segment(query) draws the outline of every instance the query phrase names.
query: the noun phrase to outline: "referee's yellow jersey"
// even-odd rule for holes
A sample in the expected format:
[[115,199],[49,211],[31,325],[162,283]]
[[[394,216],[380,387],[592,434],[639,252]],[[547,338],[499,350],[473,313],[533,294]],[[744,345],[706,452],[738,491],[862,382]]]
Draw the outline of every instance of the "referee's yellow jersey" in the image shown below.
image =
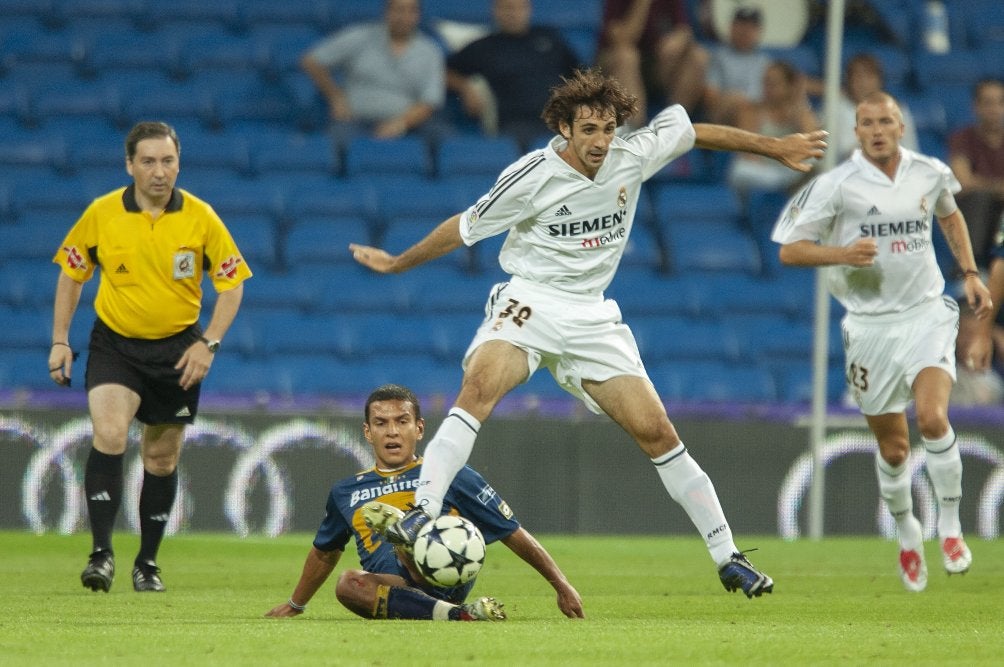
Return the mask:
[[210,205],[187,192],[176,188],[168,205],[157,219],[140,209],[135,198],[134,185],[113,191],[94,200],[71,229],[53,259],[71,279],[82,283],[92,278],[96,265],[101,267],[100,281],[94,305],[98,317],[114,331],[129,338],[160,339],[177,333],[198,320],[201,308],[203,271],[209,274],[217,293],[232,289],[252,275],[228,230]]

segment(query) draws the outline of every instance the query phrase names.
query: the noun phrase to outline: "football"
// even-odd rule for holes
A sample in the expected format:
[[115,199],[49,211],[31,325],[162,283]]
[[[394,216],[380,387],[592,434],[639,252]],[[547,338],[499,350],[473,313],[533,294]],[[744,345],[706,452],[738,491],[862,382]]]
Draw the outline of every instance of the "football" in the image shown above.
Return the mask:
[[463,584],[474,578],[483,566],[486,553],[486,546],[482,534],[474,524],[463,517],[451,515],[443,515],[427,523],[420,531],[415,542],[413,552],[415,565],[424,578],[431,584],[438,587],[451,587]]

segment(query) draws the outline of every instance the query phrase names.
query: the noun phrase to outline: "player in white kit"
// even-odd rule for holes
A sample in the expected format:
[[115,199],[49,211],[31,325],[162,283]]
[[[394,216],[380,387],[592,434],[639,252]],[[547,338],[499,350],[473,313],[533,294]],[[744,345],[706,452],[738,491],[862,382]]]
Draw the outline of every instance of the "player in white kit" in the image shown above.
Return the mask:
[[679,105],[662,110],[647,126],[620,139],[614,131],[635,113],[635,100],[615,81],[595,70],[581,71],[553,90],[542,117],[557,135],[545,148],[531,152],[502,172],[494,187],[471,208],[444,221],[423,240],[396,257],[380,249],[352,244],[354,259],[381,273],[398,273],[490,236],[509,232],[498,259],[512,279],[493,288],[486,307],[486,317],[464,357],[464,378],[457,400],[427,448],[415,508],[387,531],[389,539],[408,547],[423,524],[440,513],[444,492],[470,455],[479,427],[502,397],[544,366],[562,387],[583,400],[592,411],[606,413],[634,438],[651,460],[671,497],[682,505],[704,539],[727,591],[741,589],[750,598],[772,590],[773,580],[757,570],[737,548],[710,479],[687,452],[649,380],[630,329],[622,323],[618,306],[602,294],[613,278],[632,227],[642,183],[675,158],[696,146],[726,150],[743,150],[769,156],[804,172],[811,167],[804,161],[823,155],[825,132],[772,138],[718,125],[693,124]]
[[911,486],[909,430],[905,410],[915,400],[917,425],[926,454],[926,468],[939,501],[938,531],[944,567],[949,574],[967,572],[973,557],[963,538],[959,517],[962,463],[947,411],[955,376],[955,345],[959,319],[958,303],[944,295],[945,283],[932,246],[932,228],[935,217],[965,277],[966,300],[978,318],[987,318],[993,304],[977,270],[967,228],[953,196],[961,187],[948,166],[939,160],[900,147],[904,126],[897,102],[882,92],[870,95],[858,105],[855,130],[860,146],[849,159],[811,182],[793,198],[776,223],[772,239],[781,245],[780,258],[785,265],[825,267],[829,291],[847,310],[842,326],[848,387],[878,441],[876,468],[880,493],[896,521],[899,533],[901,578],[908,591],[923,591],[927,580],[921,524],[914,515]]

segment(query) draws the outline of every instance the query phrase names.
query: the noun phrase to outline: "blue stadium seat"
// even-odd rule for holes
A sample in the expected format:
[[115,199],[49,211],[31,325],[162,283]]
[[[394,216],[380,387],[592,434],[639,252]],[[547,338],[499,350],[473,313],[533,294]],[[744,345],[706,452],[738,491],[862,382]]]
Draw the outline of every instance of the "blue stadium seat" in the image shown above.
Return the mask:
[[504,169],[520,157],[521,152],[514,139],[507,137],[497,137],[491,138],[474,135],[459,135],[445,138],[438,145],[437,160],[437,169],[439,177],[468,176],[482,174],[493,179]]
[[617,275],[606,292],[607,296],[616,300],[627,322],[631,324],[637,315],[672,315],[697,317],[703,314],[699,292],[694,287],[694,282],[683,277],[658,273],[652,266],[636,266],[626,265],[619,268]]
[[449,179],[429,179],[393,176],[389,177],[374,177],[366,179],[372,184],[379,202],[379,218],[383,220],[404,216],[411,216],[432,219],[436,219],[440,222],[464,209],[475,202],[468,202],[454,182]]
[[[55,386],[46,371],[46,363],[48,359],[48,349],[46,345],[41,348],[34,350],[26,350],[22,349],[10,350],[0,348],[0,386],[9,389],[19,389],[38,390],[53,389]],[[78,361],[75,367],[74,379],[82,385],[83,381],[82,365]]]
[[914,74],[921,89],[937,94],[941,87],[946,84],[970,86],[976,82],[982,75],[984,70],[977,51],[954,49],[948,53],[942,54],[934,54],[922,51],[914,53]]
[[[51,312],[58,273],[56,266],[38,258],[26,259],[7,258],[0,266],[0,303],[21,310],[42,309]],[[58,251],[60,238],[51,239],[49,259]],[[7,228],[3,226],[0,230]]]
[[248,288],[245,292],[241,313],[247,309],[264,310],[277,308],[296,309],[304,312],[317,309],[323,292],[335,289],[338,283],[327,283],[318,271],[310,270],[278,272],[267,267],[253,268],[254,275]]
[[34,100],[34,109],[40,121],[44,126],[51,118],[64,119],[70,117],[82,119],[104,118],[111,125],[124,125],[126,117],[120,89],[112,82],[107,80],[91,81],[64,82],[57,88],[37,91]]
[[595,25],[568,27],[560,29],[561,35],[577,57],[580,65],[589,66],[595,64],[598,42],[598,29]]
[[709,403],[774,403],[778,396],[776,382],[768,369],[758,366],[716,361],[672,361],[659,364],[645,364],[656,389],[664,400],[684,402]]
[[348,248],[348,243],[372,244],[370,224],[365,218],[351,216],[330,217],[304,216],[297,219],[286,236],[285,247],[285,263],[289,267],[316,264],[328,265],[354,262]]
[[533,23],[560,28],[588,28],[595,29],[601,24],[603,15],[602,0],[582,0],[572,3],[555,0],[543,1],[533,3]]
[[209,3],[202,0],[174,0],[170,3],[151,3],[143,19],[160,29],[188,31],[209,25],[221,26],[235,33],[241,33],[246,27],[240,9],[240,3],[236,0],[215,0]]
[[228,216],[226,224],[242,255],[254,273],[256,268],[261,266],[272,267],[276,266],[278,262],[277,248],[278,238],[274,218],[266,213],[236,213]]
[[[353,2],[334,2],[332,8],[334,13],[333,18],[333,27],[336,28],[355,23],[369,21],[379,21],[383,14],[385,4],[384,0],[357,0]],[[427,8],[423,14],[427,21],[430,16],[431,8]],[[437,0],[437,5],[448,0]],[[458,1],[467,4],[467,0]],[[478,3],[485,0],[477,0]]]
[[[123,104],[126,116],[133,122],[158,118],[176,126],[181,125],[180,121],[196,122],[205,128],[219,127],[220,122],[216,88],[207,88],[200,82],[190,80],[184,81],[169,80],[163,73],[145,70],[123,77],[122,90]],[[185,147],[184,137],[180,137]],[[157,94],[150,93],[157,90]]]
[[286,194],[289,214],[294,220],[301,216],[310,215],[335,217],[346,216],[373,218],[379,214],[379,201],[376,189],[371,179],[333,179],[322,187],[314,182],[303,182],[295,181],[287,185]]
[[815,49],[805,45],[786,47],[769,47],[765,49],[773,59],[789,63],[806,75],[819,77],[822,73],[820,58]]
[[324,133],[313,133],[291,132],[284,133],[263,131],[255,134],[250,139],[253,167],[260,176],[288,176],[317,173],[333,176],[339,172],[340,168],[330,137]]
[[675,224],[665,231],[668,238],[668,252],[672,270],[684,272],[699,271],[709,272],[724,271],[735,273],[759,274],[762,267],[760,251],[750,235],[733,224],[709,221],[696,224]]
[[384,176],[391,175],[428,177],[432,176],[431,157],[426,142],[416,137],[403,137],[395,139],[377,139],[369,137],[356,137],[349,142],[345,154],[345,172],[348,177],[356,177],[364,175],[377,175]]
[[[490,25],[492,21],[492,15],[491,0],[438,0],[423,7],[423,15],[427,22],[433,23],[438,19],[466,23]],[[535,12],[539,9],[535,6]]]
[[100,34],[90,35],[86,40],[86,65],[102,75],[118,78],[129,77],[145,72],[161,73],[165,76],[179,76],[185,72],[185,62],[183,56],[183,33],[168,31],[139,32],[134,30],[128,31],[104,31]]
[[[40,308],[27,310],[14,308],[6,305],[0,305],[0,324],[3,328],[4,336],[4,349],[44,351],[48,350],[51,341],[52,327],[52,311]],[[55,275],[52,275],[51,288],[55,289]]]
[[671,231],[679,222],[694,221],[705,221],[732,222],[737,221],[741,211],[738,198],[733,190],[723,182],[702,184],[682,184],[668,183],[654,184],[650,191],[656,218],[661,226],[668,227]]
[[[799,359],[794,360],[777,359],[766,362],[777,382],[780,400],[785,403],[800,404],[811,403],[814,383],[812,364],[811,360]],[[826,385],[827,401],[833,405],[842,402],[847,390],[844,367],[840,360],[830,362],[827,372]]]
[[710,319],[671,315],[632,315],[626,321],[634,334],[644,360],[661,361],[669,359],[678,360],[701,360],[737,361],[740,357],[739,340],[735,332],[721,322]]

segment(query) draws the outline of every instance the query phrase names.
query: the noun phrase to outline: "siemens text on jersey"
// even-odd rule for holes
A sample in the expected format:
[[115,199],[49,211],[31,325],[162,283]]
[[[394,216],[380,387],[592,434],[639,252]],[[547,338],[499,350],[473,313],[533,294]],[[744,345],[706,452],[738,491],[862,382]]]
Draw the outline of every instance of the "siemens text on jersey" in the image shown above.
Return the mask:
[[929,223],[925,220],[911,220],[887,223],[869,224],[863,224],[859,226],[861,237],[881,237],[897,235],[903,235],[928,232],[930,228]]
[[549,235],[553,237],[564,236],[576,236],[610,229],[623,224],[627,219],[627,212],[624,208],[614,213],[591,219],[571,222],[554,223],[547,226]]

